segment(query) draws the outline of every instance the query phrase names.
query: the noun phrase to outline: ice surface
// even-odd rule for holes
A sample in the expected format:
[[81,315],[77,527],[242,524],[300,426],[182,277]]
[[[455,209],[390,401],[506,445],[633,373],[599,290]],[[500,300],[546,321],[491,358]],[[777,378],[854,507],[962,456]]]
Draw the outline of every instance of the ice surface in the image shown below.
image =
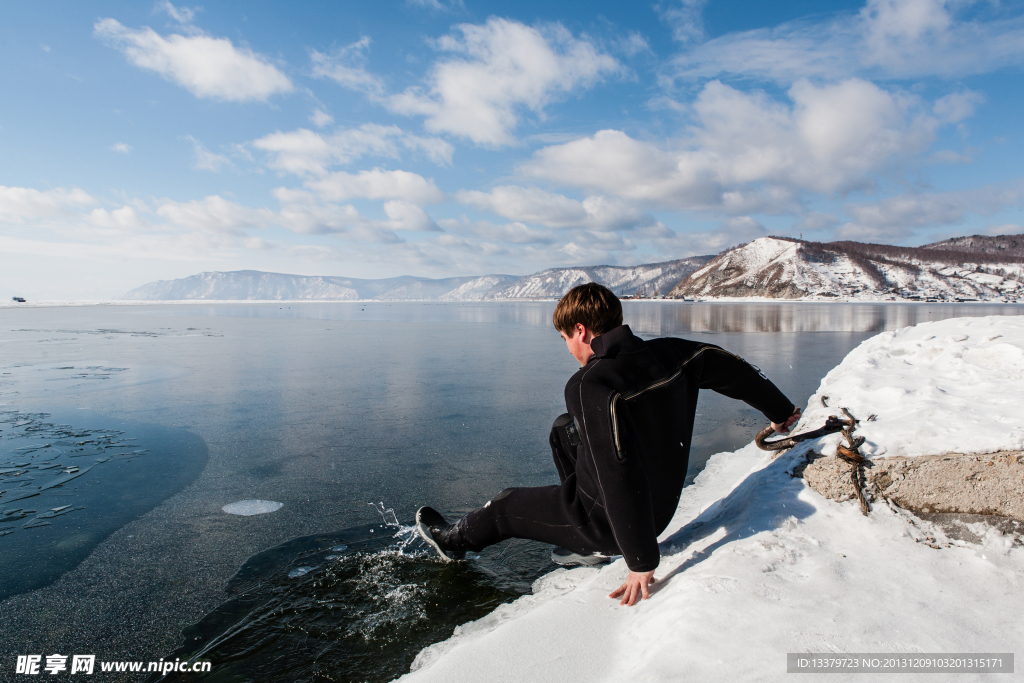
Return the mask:
[[21,491],[21,492],[5,494],[3,499],[3,503],[9,503],[39,495],[39,490],[34,490],[32,491]]
[[72,480],[84,475],[92,469],[91,467],[86,467],[82,469],[75,468],[75,470],[70,472],[66,471],[52,480],[39,487],[39,491],[44,491],[57,486],[60,486]]
[[295,578],[303,576],[316,568],[307,566],[305,567],[299,567],[291,570],[288,574],[288,578]]
[[277,501],[255,500],[243,500],[228,504],[223,506],[222,510],[229,514],[244,516],[250,516],[274,512],[282,508],[284,504]]
[[[652,598],[628,609],[606,596],[624,580],[628,570],[621,559],[601,568],[558,569],[535,582],[534,593],[502,606],[484,618],[458,627],[451,638],[422,650],[404,681],[659,681],[774,680],[786,678],[786,652],[1013,652],[1024,640],[1024,547],[992,527],[975,543],[961,541],[933,548],[942,531],[938,526],[878,502],[866,518],[855,504],[827,500],[790,474],[810,448],[822,448],[818,441],[805,443],[774,460],[751,444],[735,452],[716,454],[681,497],[675,518],[661,538],[662,557]],[[1010,317],[947,320],[879,335],[863,343],[827,376],[805,411],[804,424],[812,428],[844,405],[863,421],[857,430],[880,452],[916,456],[930,452],[975,452],[1021,447],[1024,395],[1024,324]],[[821,407],[820,394],[830,394],[832,409]]]

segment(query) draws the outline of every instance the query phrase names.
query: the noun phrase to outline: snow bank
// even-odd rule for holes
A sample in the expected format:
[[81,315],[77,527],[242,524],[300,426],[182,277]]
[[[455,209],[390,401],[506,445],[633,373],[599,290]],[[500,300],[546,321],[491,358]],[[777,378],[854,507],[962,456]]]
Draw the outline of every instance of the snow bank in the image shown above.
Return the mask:
[[[950,319],[883,333],[863,342],[823,379],[819,390],[810,400],[802,424],[818,426],[842,405],[861,421],[856,433],[868,439],[860,451],[868,457],[884,455],[908,457],[949,453],[986,453],[1024,448],[1024,319],[997,317]],[[841,437],[837,434],[825,439],[824,455],[833,455]],[[827,396],[828,407],[822,406],[821,399]],[[878,415],[874,421],[866,421],[871,414]]]
[[[1013,652],[1024,639],[1024,550],[993,529],[977,545],[958,541],[938,550],[932,546],[942,530],[880,503],[867,518],[853,505],[829,502],[790,474],[813,444],[804,444],[775,460],[753,446],[714,456],[692,486],[684,489],[677,515],[663,537],[657,592],[635,608],[624,608],[605,596],[623,581],[628,570],[621,560],[605,567],[555,571],[536,582],[533,593],[457,629],[452,638],[422,651],[404,681],[649,681],[774,680],[786,677],[786,652]],[[1024,418],[1018,384],[1024,367],[1024,323],[1002,317],[932,322],[869,339],[825,378],[803,421],[813,425],[828,413],[818,398],[824,393],[862,419],[875,412],[879,418],[861,425],[875,453],[925,454],[931,448],[965,452],[1020,447]],[[937,680],[934,674],[903,674],[900,681]],[[832,675],[836,683],[850,676]]]

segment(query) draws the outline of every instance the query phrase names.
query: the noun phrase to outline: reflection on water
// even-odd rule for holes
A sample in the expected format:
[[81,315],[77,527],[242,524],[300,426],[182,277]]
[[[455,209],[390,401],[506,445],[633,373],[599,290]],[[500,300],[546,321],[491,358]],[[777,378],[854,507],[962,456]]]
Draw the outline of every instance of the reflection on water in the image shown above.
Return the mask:
[[[827,303],[823,302],[721,303],[650,300],[623,301],[625,322],[637,333],[649,336],[678,336],[693,332],[880,332],[953,317],[971,317],[1024,314],[1024,305],[1005,304]],[[344,302],[285,304],[226,304],[165,307],[163,314],[268,318],[403,322],[489,323],[503,325],[525,325],[549,327],[556,301],[523,301],[515,302],[404,303],[400,302]]]
[[194,316],[291,319],[362,321],[377,321],[403,323],[488,323],[516,325],[550,326],[555,301],[525,301],[521,302],[357,302],[333,302],[274,304],[219,304],[167,306],[159,314]]
[[1024,306],[995,304],[991,305],[833,303],[768,303],[760,304],[718,303],[690,303],[647,301],[627,301],[623,314],[636,333],[651,336],[678,336],[693,332],[740,332],[744,333],[807,332],[880,332],[953,317],[976,317],[994,315],[1024,315]]

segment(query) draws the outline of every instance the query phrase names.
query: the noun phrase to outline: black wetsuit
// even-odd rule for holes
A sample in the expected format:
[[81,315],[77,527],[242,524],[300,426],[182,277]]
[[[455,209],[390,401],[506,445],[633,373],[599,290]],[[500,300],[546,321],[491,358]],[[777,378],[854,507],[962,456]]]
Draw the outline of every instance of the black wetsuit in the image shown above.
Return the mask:
[[542,487],[506,489],[480,509],[467,514],[460,525],[471,548],[477,550],[511,537],[534,539],[586,553],[622,554],[631,571],[642,572],[656,569],[660,559],[657,536],[666,528],[677,508],[685,477],[699,389],[710,389],[745,402],[780,424],[794,412],[794,406],[760,371],[742,359],[714,345],[674,338],[641,341],[625,324],[596,337],[591,345],[595,355],[566,384],[565,395],[568,414],[556,421],[549,439],[562,484]]

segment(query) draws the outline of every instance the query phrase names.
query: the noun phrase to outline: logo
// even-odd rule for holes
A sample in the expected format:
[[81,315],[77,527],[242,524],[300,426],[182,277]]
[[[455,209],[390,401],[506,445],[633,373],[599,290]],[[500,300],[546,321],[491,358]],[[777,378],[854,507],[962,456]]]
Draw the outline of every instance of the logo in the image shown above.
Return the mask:
[[[72,674],[93,674],[96,659],[95,655],[74,655],[70,657],[59,654],[53,654],[45,656],[45,664],[43,655],[18,655],[16,663],[15,674],[32,675],[39,675],[43,673],[54,675],[63,672],[68,672]],[[70,672],[68,662],[70,658]]]

